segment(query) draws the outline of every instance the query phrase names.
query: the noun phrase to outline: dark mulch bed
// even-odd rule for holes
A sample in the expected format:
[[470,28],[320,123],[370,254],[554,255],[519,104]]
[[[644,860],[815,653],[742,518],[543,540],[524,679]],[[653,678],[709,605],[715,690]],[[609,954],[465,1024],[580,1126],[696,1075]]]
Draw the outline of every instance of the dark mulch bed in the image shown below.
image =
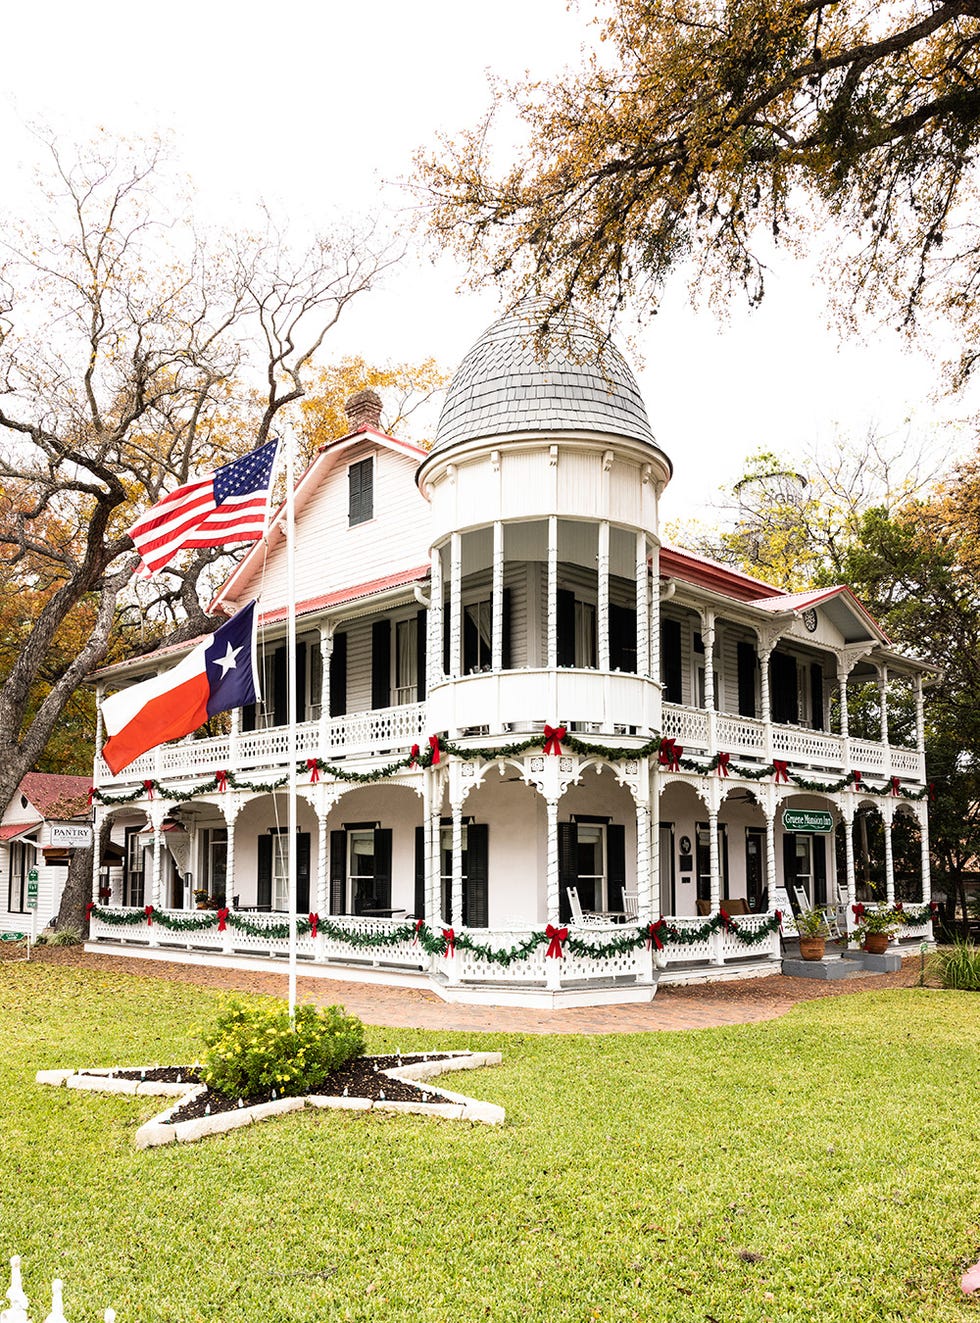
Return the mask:
[[[325,1096],[347,1096],[378,1101],[440,1101],[432,1095],[439,1092],[427,1083],[415,1085],[385,1076],[382,1071],[423,1061],[437,1061],[447,1059],[459,1053],[375,1056],[356,1058],[330,1074],[323,1084],[310,1092]],[[185,1103],[171,1113],[167,1123],[172,1124],[247,1106],[273,1101],[276,1096],[271,1091],[241,1099],[230,1099],[207,1088],[200,1096]],[[117,1078],[176,1083],[201,1084],[200,1069],[194,1066],[150,1067],[144,1070],[113,1070],[111,1076]]]

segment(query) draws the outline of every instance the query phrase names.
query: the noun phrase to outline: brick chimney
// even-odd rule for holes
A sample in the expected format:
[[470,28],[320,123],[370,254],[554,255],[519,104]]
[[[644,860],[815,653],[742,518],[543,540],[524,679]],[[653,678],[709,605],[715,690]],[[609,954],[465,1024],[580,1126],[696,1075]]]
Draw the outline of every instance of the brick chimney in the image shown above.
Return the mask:
[[382,402],[379,396],[373,390],[367,389],[356,393],[346,400],[345,407],[351,433],[356,433],[370,427],[381,431],[380,420]]

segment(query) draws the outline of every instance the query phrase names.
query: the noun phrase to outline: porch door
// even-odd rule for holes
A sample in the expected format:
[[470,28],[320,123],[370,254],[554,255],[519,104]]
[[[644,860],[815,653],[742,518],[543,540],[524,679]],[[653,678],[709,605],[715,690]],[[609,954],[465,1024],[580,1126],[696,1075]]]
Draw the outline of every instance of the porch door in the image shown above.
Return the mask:
[[123,903],[128,906],[142,907],[144,903],[145,850],[140,827],[126,827],[125,832],[125,868],[123,882]]
[[559,824],[559,914],[562,922],[567,922],[571,916],[567,887],[576,886],[583,911],[622,910],[625,881],[625,827],[621,824],[598,821],[581,820]]
[[677,913],[674,838],[673,824],[661,822],[659,837],[660,863],[660,913],[673,915]]
[[785,885],[795,905],[796,897],[792,887],[799,887],[805,896],[809,906],[820,907],[827,905],[827,874],[826,841],[824,836],[807,833],[786,833],[784,837],[784,869]]
[[28,869],[28,847],[21,842],[13,842],[9,848],[9,873],[8,912],[13,913],[26,913],[26,885]]
[[748,908],[754,912],[765,909],[766,891],[766,835],[764,829],[753,827],[746,828],[745,857],[747,897]]
[[332,831],[330,838],[331,913],[364,914],[378,913],[391,909],[392,830],[370,824],[347,824],[344,829]]

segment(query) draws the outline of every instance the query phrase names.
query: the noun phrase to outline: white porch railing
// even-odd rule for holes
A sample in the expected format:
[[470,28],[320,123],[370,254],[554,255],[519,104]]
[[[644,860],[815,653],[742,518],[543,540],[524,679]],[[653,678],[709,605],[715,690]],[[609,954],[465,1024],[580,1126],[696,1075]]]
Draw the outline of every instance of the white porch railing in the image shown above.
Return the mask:
[[[883,777],[893,775],[920,781],[924,775],[923,757],[917,750],[851,739],[849,765],[845,767],[845,740],[839,735],[804,727],[773,724],[769,727],[771,757],[836,776],[855,770]],[[729,752],[736,758],[759,762],[766,759],[766,724],[760,720],[724,713],[713,714],[715,734],[713,750],[711,739],[712,715],[702,709],[664,703],[662,710],[663,735],[673,739],[694,757],[706,757],[715,750]]]
[[[169,780],[210,776],[220,769],[245,774],[283,767],[287,756],[288,728],[283,726],[201,740],[189,739],[164,745],[134,761],[116,778],[99,758],[96,764],[98,785],[138,782],[151,778]],[[426,704],[413,704],[334,717],[321,722],[302,722],[297,728],[297,759],[319,756],[327,761],[351,754],[384,754],[407,750],[422,739],[426,728]]]

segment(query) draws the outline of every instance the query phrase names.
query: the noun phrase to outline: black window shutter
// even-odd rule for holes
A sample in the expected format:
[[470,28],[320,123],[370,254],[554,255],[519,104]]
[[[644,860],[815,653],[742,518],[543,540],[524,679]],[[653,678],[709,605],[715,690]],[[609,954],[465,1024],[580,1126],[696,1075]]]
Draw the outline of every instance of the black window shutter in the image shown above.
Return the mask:
[[788,893],[793,911],[797,910],[795,888],[798,883],[795,833],[785,832],[783,840],[784,887]]
[[330,913],[341,914],[346,912],[347,833],[343,830],[335,830],[330,832]]
[[351,466],[348,471],[349,479],[349,523],[353,525],[370,520],[373,516],[373,464],[370,458]]
[[770,663],[772,704],[772,720],[777,723],[788,724],[797,724],[799,719],[796,659],[777,650],[773,652]]
[[512,669],[512,645],[511,641],[512,627],[513,594],[511,588],[504,588],[502,604],[502,648],[501,663],[502,669]]
[[286,645],[280,645],[275,650],[273,660],[273,686],[272,705],[273,723],[276,727],[286,725],[288,720],[287,695]]
[[310,913],[310,833],[301,831],[297,836],[297,871],[296,894],[296,908],[298,914],[303,915]]
[[372,708],[377,709],[390,706],[391,646],[391,622],[387,619],[376,621],[372,626]]
[[608,907],[611,911],[624,909],[623,895],[626,879],[625,854],[625,827],[621,824],[609,824],[606,829],[607,871],[607,885]]
[[562,589],[557,589],[557,666],[572,667],[576,664],[575,649],[575,597],[573,591]]
[[344,715],[347,711],[347,645],[348,637],[346,633],[336,633],[334,637],[332,654],[330,660],[329,685],[329,715],[334,716]]
[[462,671],[464,675],[472,674],[476,669],[478,658],[478,647],[479,639],[477,626],[471,614],[464,607],[462,613],[463,649],[463,658]]
[[258,861],[256,902],[259,909],[270,909],[272,897],[272,837],[268,834],[258,837]]
[[425,864],[424,827],[420,825],[415,828],[415,868],[414,891],[414,918],[423,918],[425,914]]
[[666,702],[682,703],[682,671],[681,626],[678,620],[664,619],[661,625],[661,677],[664,688],[663,695]]
[[241,727],[244,732],[254,731],[256,728],[256,706],[254,703],[244,706],[242,710]]
[[467,827],[467,864],[463,890],[463,921],[465,926],[475,928],[488,928],[488,825],[471,823]]
[[718,844],[719,857],[721,872],[722,899],[729,899],[729,872],[727,831],[723,825],[719,825],[718,830],[719,837]]
[[815,908],[827,905],[827,868],[826,837],[814,834],[811,838],[811,846],[813,865],[813,904]]
[[427,628],[427,610],[419,610],[416,616],[416,655],[417,677],[417,701],[422,702],[426,696]]
[[451,673],[451,609],[449,601],[445,601],[443,605],[442,618],[443,652],[443,675],[448,677]]
[[610,603],[609,607],[610,669],[624,672],[635,673],[637,668],[637,618],[635,609],[623,607]]
[[307,720],[306,692],[307,664],[307,643],[298,641],[296,649],[295,667],[296,685],[296,717],[298,723]]
[[387,828],[376,828],[374,836],[375,901],[378,908],[391,908],[392,835],[392,830]]
[[738,641],[737,649],[738,714],[754,718],[756,714],[756,686],[755,682],[756,662],[756,649],[752,643],[745,641]]
[[810,663],[810,676],[812,723],[814,728],[820,730],[824,729],[824,712],[823,669],[819,663]]
[[577,828],[575,823],[558,823],[559,871],[559,910],[560,922],[566,923],[570,920],[571,912],[567,891],[568,886],[577,886],[577,871],[576,867],[577,851]]

